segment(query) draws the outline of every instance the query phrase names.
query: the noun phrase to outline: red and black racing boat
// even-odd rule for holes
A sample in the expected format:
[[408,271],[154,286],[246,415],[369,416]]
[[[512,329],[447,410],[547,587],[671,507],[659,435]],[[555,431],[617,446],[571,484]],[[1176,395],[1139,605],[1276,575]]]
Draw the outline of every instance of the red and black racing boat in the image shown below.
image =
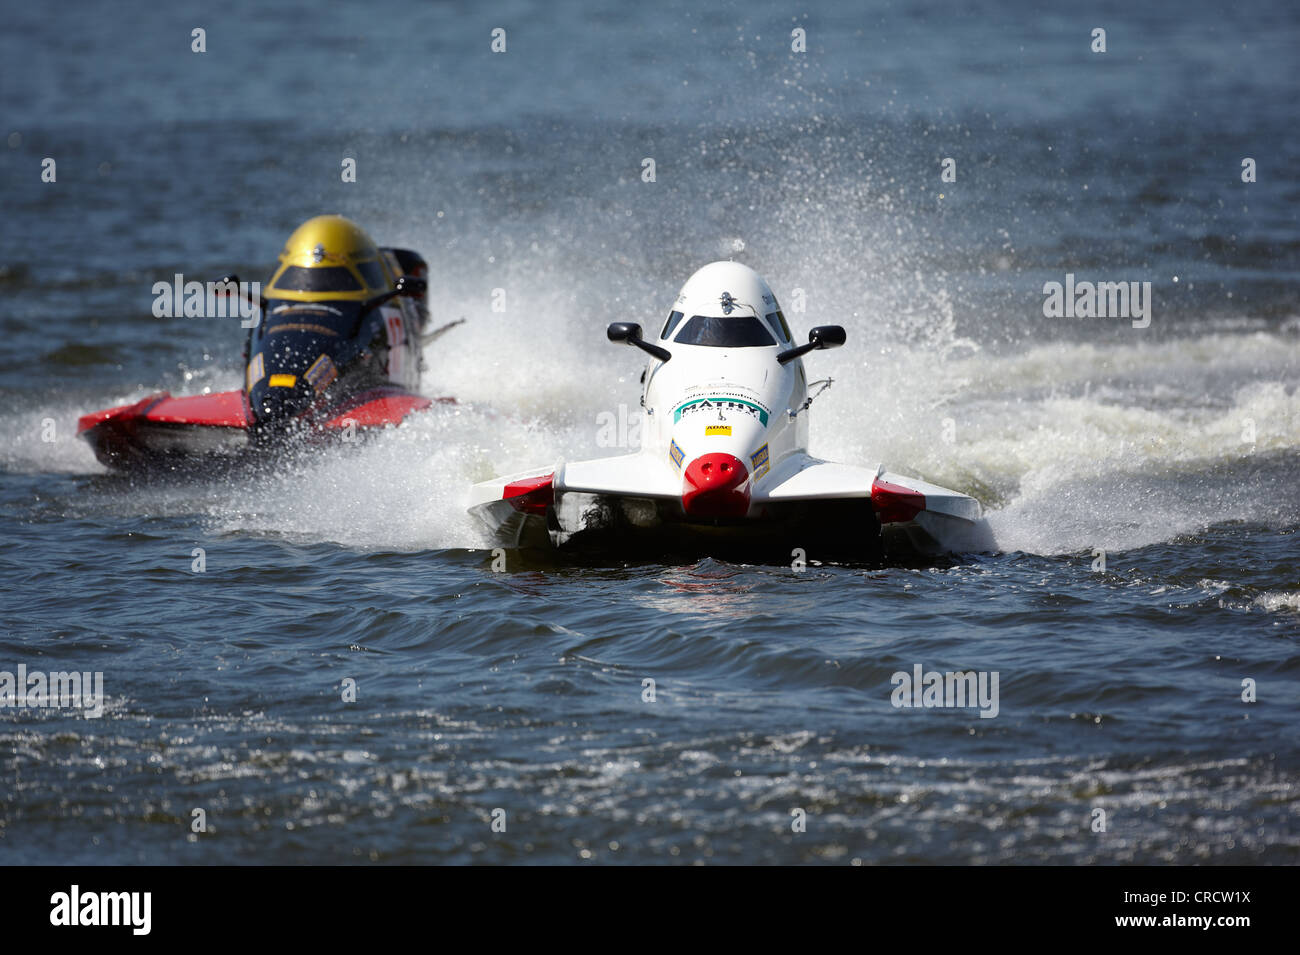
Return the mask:
[[[291,436],[313,438],[345,436],[401,423],[410,413],[428,408],[434,401],[419,394],[422,346],[450,326],[428,333],[427,266],[423,258],[410,250],[377,247],[357,225],[338,216],[316,216],[291,234],[265,292],[249,301],[259,315],[245,348],[245,384],[241,390],[177,397],[161,391],[138,401],[80,417],[78,429],[103,464],[116,468],[184,467],[284,445]],[[228,294],[239,287],[236,276],[222,283]]]

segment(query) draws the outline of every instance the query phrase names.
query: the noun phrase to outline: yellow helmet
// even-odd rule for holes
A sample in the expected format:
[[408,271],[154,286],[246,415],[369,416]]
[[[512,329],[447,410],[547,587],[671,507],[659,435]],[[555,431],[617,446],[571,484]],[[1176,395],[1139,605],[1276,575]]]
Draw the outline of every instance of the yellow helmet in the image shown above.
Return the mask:
[[279,264],[267,286],[266,297],[302,301],[314,301],[336,299],[365,299],[391,289],[393,281],[391,273],[379,249],[367,233],[352,221],[338,215],[321,215],[308,220],[292,233],[279,257]]

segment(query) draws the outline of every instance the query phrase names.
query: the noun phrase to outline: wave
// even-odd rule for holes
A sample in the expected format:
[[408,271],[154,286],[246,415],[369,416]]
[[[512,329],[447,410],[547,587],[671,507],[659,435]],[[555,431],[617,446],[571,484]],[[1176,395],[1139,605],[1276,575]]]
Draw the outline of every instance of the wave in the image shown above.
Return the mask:
[[[1261,332],[1243,335],[1216,334],[1147,344],[1045,344],[1010,353],[890,346],[812,355],[811,377],[832,376],[837,381],[813,406],[811,448],[824,458],[878,464],[972,493],[984,502],[998,550],[1045,554],[1137,548],[1233,519],[1286,527],[1300,522],[1300,495],[1292,478],[1300,441],[1300,362],[1292,336]],[[596,327],[538,329],[555,347],[539,351],[533,336],[504,336],[486,320],[449,333],[427,357],[433,391],[458,395],[460,405],[440,406],[355,448],[335,448],[247,480],[230,476],[190,489],[141,487],[111,496],[112,506],[153,514],[198,512],[218,531],[275,535],[303,541],[327,540],[362,549],[474,548],[486,543],[464,511],[469,484],[511,470],[619,452],[599,445],[602,413],[635,415],[638,409],[640,359],[607,343]],[[90,409],[64,398],[20,411],[1,426],[0,466],[10,471],[79,474],[100,472],[88,448],[74,437],[76,416]],[[237,370],[193,372],[178,391],[237,387]],[[134,400],[149,388],[104,397],[96,406]],[[55,442],[41,440],[48,421],[54,421]]]

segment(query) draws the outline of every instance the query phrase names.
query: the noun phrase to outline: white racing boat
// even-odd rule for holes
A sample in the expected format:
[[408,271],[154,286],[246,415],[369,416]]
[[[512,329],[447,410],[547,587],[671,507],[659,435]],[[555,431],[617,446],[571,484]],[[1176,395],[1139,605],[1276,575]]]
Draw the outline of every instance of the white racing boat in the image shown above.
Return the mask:
[[613,546],[622,551],[639,542],[656,551],[690,550],[753,559],[799,559],[870,560],[898,550],[930,552],[979,549],[975,532],[982,513],[978,502],[965,494],[883,470],[821,460],[807,453],[808,413],[812,403],[803,355],[844,344],[846,332],[839,326],[813,327],[806,344],[795,346],[775,295],[759,275],[738,262],[715,262],[697,271],[684,285],[655,343],[644,340],[638,324],[610,324],[608,339],[639,348],[651,357],[643,377],[641,449],[634,453],[585,461],[560,462],[474,485],[469,509],[487,525],[497,542],[509,546]]

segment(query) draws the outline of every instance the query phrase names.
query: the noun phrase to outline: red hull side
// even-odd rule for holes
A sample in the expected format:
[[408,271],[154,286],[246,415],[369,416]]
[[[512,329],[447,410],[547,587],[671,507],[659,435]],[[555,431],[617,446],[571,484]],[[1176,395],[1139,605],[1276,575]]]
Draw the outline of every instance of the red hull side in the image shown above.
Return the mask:
[[[246,450],[250,443],[252,416],[243,391],[226,392],[174,398],[167,392],[158,392],[139,401],[81,416],[77,432],[90,443],[99,461],[111,467],[193,464],[216,455],[230,456]],[[400,424],[409,414],[429,408],[434,401],[396,387],[382,386],[354,394],[314,416],[313,426],[327,433],[338,433],[350,428],[365,430]],[[449,402],[455,399],[441,398],[438,402]]]

